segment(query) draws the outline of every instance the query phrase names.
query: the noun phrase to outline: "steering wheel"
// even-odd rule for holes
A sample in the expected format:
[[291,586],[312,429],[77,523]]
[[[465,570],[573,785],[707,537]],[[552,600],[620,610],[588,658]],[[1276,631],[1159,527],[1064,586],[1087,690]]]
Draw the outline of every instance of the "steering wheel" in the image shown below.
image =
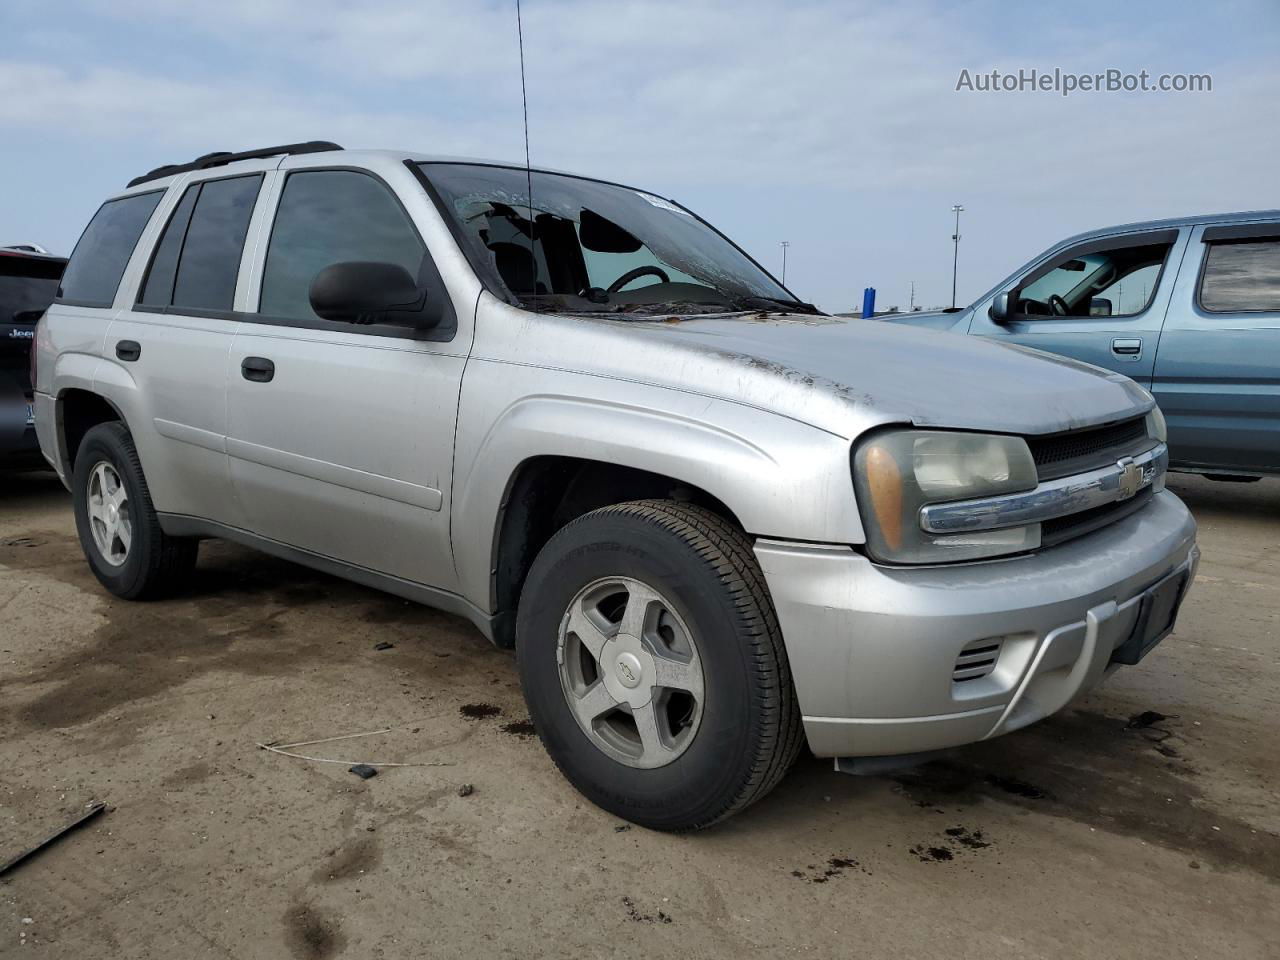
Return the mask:
[[1070,307],[1063,297],[1053,293],[1048,299],[1049,306],[1052,314],[1059,316],[1068,316],[1070,313]]
[[660,268],[654,265],[648,265],[635,268],[625,273],[613,281],[607,288],[607,293],[615,293],[632,281],[646,275],[652,275],[658,277],[662,283],[670,283],[669,275]]

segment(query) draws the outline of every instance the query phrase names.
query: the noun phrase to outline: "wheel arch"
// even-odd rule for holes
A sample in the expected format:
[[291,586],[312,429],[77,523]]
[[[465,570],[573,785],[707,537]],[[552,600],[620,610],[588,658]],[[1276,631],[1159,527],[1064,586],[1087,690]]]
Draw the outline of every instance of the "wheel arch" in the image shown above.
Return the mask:
[[118,421],[128,426],[125,416],[115,403],[95,391],[79,387],[63,389],[57,396],[58,451],[69,482],[74,469],[75,457],[81,442],[90,429],[102,423]]
[[489,603],[494,615],[494,643],[505,648],[514,647],[516,611],[522,587],[537,554],[553,535],[574,519],[601,507],[641,499],[669,499],[703,506],[741,529],[741,521],[723,501],[699,486],[676,477],[623,464],[563,455],[536,455],[521,462],[508,479],[497,514],[490,551]]

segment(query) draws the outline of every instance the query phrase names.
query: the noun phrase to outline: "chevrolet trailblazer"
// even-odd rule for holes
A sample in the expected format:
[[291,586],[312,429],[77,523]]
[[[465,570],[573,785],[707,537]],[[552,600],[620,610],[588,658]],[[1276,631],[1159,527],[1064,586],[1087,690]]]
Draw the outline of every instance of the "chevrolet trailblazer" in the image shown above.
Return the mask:
[[826,315],[801,302],[723,234],[675,201],[611,182],[511,165],[357,150],[314,142],[206,157],[144,174],[98,209],[74,251],[55,302],[37,328],[35,414],[41,448],[71,490],[81,543],[92,571],[110,592],[130,600],[159,596],[193,573],[200,538],[225,538],[461,615],[501,647],[514,647],[529,713],[550,756],[579,791],[606,810],[655,829],[694,829],[720,821],[768,793],[804,747],[849,769],[867,758],[913,755],[1007,734],[1055,712],[1120,664],[1134,664],[1169,632],[1198,560],[1192,516],[1165,486],[1165,424],[1149,393],[1127,377],[1017,347]]

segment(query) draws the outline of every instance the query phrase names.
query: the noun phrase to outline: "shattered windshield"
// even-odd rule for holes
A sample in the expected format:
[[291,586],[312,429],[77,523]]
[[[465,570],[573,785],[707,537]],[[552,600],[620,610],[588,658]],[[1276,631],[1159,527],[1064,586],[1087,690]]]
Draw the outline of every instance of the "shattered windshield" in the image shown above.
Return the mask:
[[509,292],[515,301],[533,308],[575,312],[702,313],[754,309],[791,309],[811,312],[813,308],[798,301],[733,244],[691,213],[665,199],[629,188],[566,175],[532,172],[532,212],[525,169],[474,164],[429,162],[418,165],[455,219],[469,260],[491,287]]

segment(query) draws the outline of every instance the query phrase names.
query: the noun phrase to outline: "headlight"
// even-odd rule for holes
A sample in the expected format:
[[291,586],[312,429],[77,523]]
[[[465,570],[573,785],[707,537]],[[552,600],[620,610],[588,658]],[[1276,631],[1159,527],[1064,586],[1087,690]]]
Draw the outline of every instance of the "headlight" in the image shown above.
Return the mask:
[[1146,423],[1149,436],[1163,443],[1167,442],[1167,427],[1164,415],[1157,405],[1146,415]]
[[965,500],[1031,490],[1038,485],[1037,471],[1027,444],[1021,438],[958,432],[900,430],[879,433],[859,446],[854,456],[854,479],[871,555],[878,560],[897,563],[939,563],[983,558],[1035,549],[1040,545],[1040,525],[953,534],[928,534],[920,524],[920,509],[928,503]]

